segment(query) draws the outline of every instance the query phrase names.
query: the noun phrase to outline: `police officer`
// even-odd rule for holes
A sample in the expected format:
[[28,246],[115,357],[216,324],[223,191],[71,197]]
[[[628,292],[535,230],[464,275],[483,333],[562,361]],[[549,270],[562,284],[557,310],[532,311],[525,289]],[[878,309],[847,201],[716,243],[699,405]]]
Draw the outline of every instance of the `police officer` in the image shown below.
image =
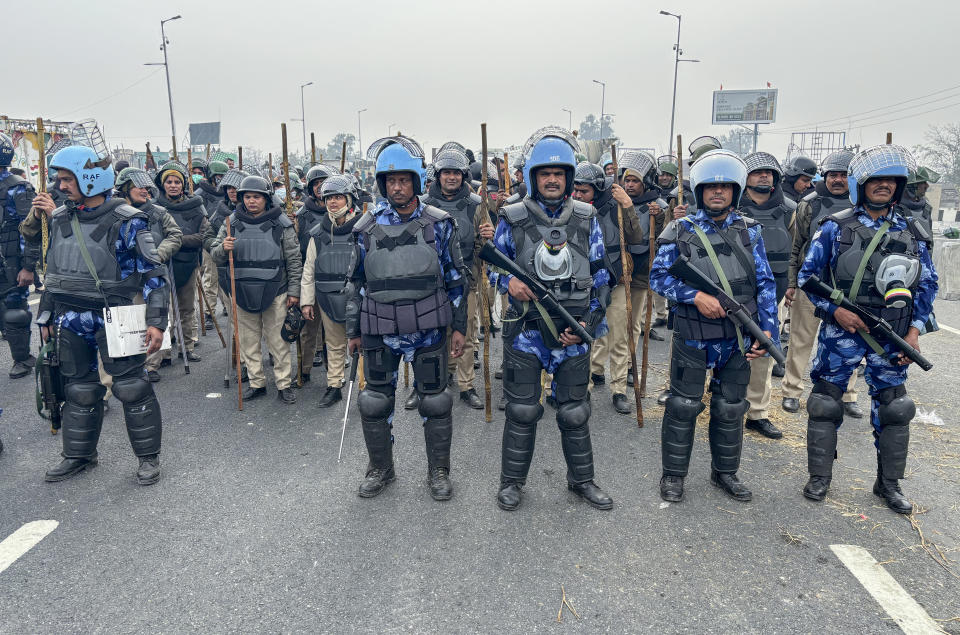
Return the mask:
[[26,241],[36,244],[41,240],[41,215],[46,214],[49,225],[49,248],[47,253],[46,290],[41,300],[39,321],[47,337],[56,337],[60,372],[64,380],[65,403],[62,408],[63,461],[46,472],[45,480],[53,482],[67,479],[97,464],[97,445],[102,425],[104,387],[98,382],[98,351],[108,374],[113,375],[113,394],[121,401],[129,439],[139,461],[138,482],[146,486],[160,479],[161,411],[152,386],[144,374],[145,354],[114,358],[107,353],[103,309],[132,304],[139,293],[145,302],[148,353],[160,348],[168,318],[169,287],[164,266],[160,263],[146,214],[130,206],[123,198],[109,196],[115,180],[109,157],[101,159],[91,148],[78,145],[59,150],[50,163],[58,171],[60,186],[69,199],[65,206],[55,208],[51,197],[43,192],[35,197],[34,210],[20,226]]
[[13,363],[9,375],[11,379],[23,377],[31,373],[37,359],[30,353],[30,325],[32,318],[27,301],[29,286],[35,282],[35,271],[40,252],[36,245],[22,247],[18,227],[29,212],[34,195],[33,187],[24,179],[12,173],[8,169],[13,160],[14,150],[11,138],[5,134],[0,133],[0,230],[0,261],[3,267],[0,273],[0,292],[4,304],[0,309],[0,326],[9,346]]
[[[190,195],[187,191],[187,174],[184,166],[176,161],[170,161],[162,166],[154,180],[160,192],[155,202],[166,209],[177,223],[183,233],[181,248],[171,258],[171,268],[175,283],[181,323],[187,358],[190,362],[200,361],[201,357],[193,352],[197,340],[197,309],[196,278],[202,250],[209,250],[214,236],[201,197],[196,194]],[[147,364],[148,370],[157,370],[161,363],[158,355],[149,357]]]
[[470,190],[470,165],[465,154],[454,148],[450,148],[437,153],[433,163],[437,181],[431,186],[422,200],[425,205],[431,205],[448,213],[456,223],[459,246],[465,269],[468,273],[469,289],[466,296],[467,308],[467,329],[463,356],[449,362],[455,367],[460,400],[476,410],[485,407],[473,386],[475,375],[474,361],[478,316],[478,286],[480,274],[480,264],[474,253],[479,249],[480,240],[488,240],[493,237],[494,229],[489,213],[481,206],[482,198]]
[[[322,193],[322,186],[326,179],[341,173],[336,168],[320,163],[309,168],[305,177],[307,183],[303,205],[297,212],[297,228],[302,257],[306,267],[306,252],[311,241],[310,233],[327,215]],[[319,320],[308,320],[300,334],[301,346],[303,353],[301,363],[301,375],[304,382],[310,381],[312,368],[320,365],[322,356],[318,344],[318,336],[323,323]],[[330,377],[328,371],[328,386]],[[340,273],[345,273],[345,269]]]
[[[798,412],[800,407],[799,398],[803,390],[803,381],[820,325],[820,319],[815,315],[814,306],[806,294],[798,288],[797,277],[812,237],[822,221],[828,216],[848,208],[850,204],[847,171],[853,152],[842,150],[832,153],[824,158],[821,167],[822,180],[817,182],[813,191],[801,200],[796,211],[794,227],[794,238],[788,274],[788,287],[785,293],[785,305],[790,308],[790,344],[786,352],[785,375],[782,381],[782,408],[788,412]],[[856,374],[851,374],[843,400],[845,415],[852,418],[861,418],[865,415],[857,404]]]
[[[930,256],[931,238],[917,220],[900,215],[898,209],[914,160],[906,149],[893,145],[878,145],[859,152],[850,162],[848,171],[851,208],[827,216],[814,236],[797,278],[801,286],[812,274],[822,275],[853,302],[889,321],[894,331],[919,351],[919,333],[930,314],[938,288],[937,277]],[[889,343],[868,333],[860,317],[821,298],[810,296],[824,322],[819,334],[817,351],[811,376],[815,384],[807,404],[808,415],[807,446],[810,478],[803,491],[805,497],[819,501],[826,496],[831,480],[839,427],[844,416],[840,398],[847,381],[862,359],[866,358],[865,378],[872,398],[871,419],[877,451],[877,477],[872,491],[897,513],[909,514],[913,508],[898,486],[904,475],[908,451],[909,423],[917,411],[904,386],[910,361]],[[886,292],[891,288],[897,290],[893,300]]]
[[[212,210],[208,210],[208,220],[215,235],[218,235],[226,219],[234,212],[239,201],[237,189],[248,174],[244,171],[230,168],[220,181],[221,199]],[[217,295],[214,300],[208,300],[212,308],[216,308],[216,297],[223,304],[222,316],[228,316],[227,308],[231,306],[229,296],[225,291],[229,286],[228,269],[226,265],[218,266],[214,263],[217,273]]]
[[934,171],[923,166],[919,166],[911,173],[900,204],[903,209],[904,215],[911,215],[921,224],[928,235],[933,236],[932,223],[932,207],[925,196],[930,183],[935,183],[939,181],[940,175]]
[[[219,226],[214,227],[213,218],[223,198],[223,194],[219,185],[229,169],[225,161],[213,160],[206,165],[202,158],[193,159],[193,168],[195,175],[198,167],[203,169],[202,178],[195,181],[195,193],[199,195],[203,201],[208,220],[211,224],[211,230],[214,235],[219,231]],[[209,331],[214,329],[213,318],[210,313],[216,310],[219,286],[218,281],[218,270],[208,251],[204,249],[199,272],[204,297],[199,309],[205,312],[205,328]]]
[[[533,455],[537,423],[544,413],[540,401],[542,370],[553,374],[552,393],[557,401],[557,419],[566,464],[568,488],[598,509],[612,509],[613,501],[594,481],[593,453],[588,422],[591,412],[588,391],[590,367],[589,346],[564,326],[558,315],[544,316],[530,304],[534,297],[528,286],[509,274],[498,276],[499,287],[511,297],[503,332],[504,354],[504,391],[507,399],[502,450],[502,464],[497,504],[503,510],[517,510]],[[609,302],[610,282],[602,230],[592,206],[573,199],[577,145],[576,138],[560,127],[546,127],[535,132],[525,144],[524,180],[528,185],[528,194],[522,201],[504,206],[493,241],[497,249],[555,291],[560,302],[596,338],[607,334],[604,313]]]
[[448,213],[420,202],[425,176],[424,154],[420,146],[410,138],[398,135],[376,141],[367,154],[375,158],[377,184],[383,200],[354,226],[355,248],[347,284],[346,330],[350,351],[363,350],[366,387],[357,398],[369,460],[365,477],[357,493],[364,498],[377,496],[395,477],[391,429],[395,403],[397,371],[401,358],[412,363],[424,429],[430,493],[435,500],[449,500],[453,492],[449,477],[452,430],[452,398],[445,390],[448,379],[447,329],[451,327],[450,346],[454,358],[463,354],[467,320],[465,291],[466,273],[460,253],[455,224]]
[[[784,196],[780,187],[782,171],[776,157],[764,152],[755,152],[744,157],[748,172],[745,189],[739,201],[739,214],[760,223],[767,259],[773,274],[776,286],[776,303],[778,307],[787,289],[789,262],[793,244],[793,227],[796,203]],[[750,405],[746,415],[745,427],[772,439],[782,438],[782,432],[766,417],[770,399],[772,373],[775,362],[770,356],[755,358],[751,363],[751,373],[746,398]]]
[[573,199],[593,206],[603,234],[604,248],[610,280],[610,302],[606,309],[607,324],[609,328],[607,334],[595,341],[591,353],[591,375],[589,388],[605,383],[604,369],[609,358],[611,376],[610,389],[614,408],[621,414],[631,413],[630,401],[626,398],[626,382],[629,363],[629,345],[626,324],[626,305],[625,288],[622,284],[623,266],[621,255],[620,228],[618,208],[622,208],[625,223],[624,237],[628,244],[644,241],[643,232],[633,203],[622,187],[608,179],[599,165],[581,161],[575,170]]
[[808,194],[813,187],[812,181],[817,176],[817,164],[811,159],[803,155],[797,155],[787,162],[784,169],[783,184],[782,190],[785,196],[794,202],[798,202]]
[[[243,394],[243,400],[252,400],[266,395],[261,339],[266,339],[268,349],[274,360],[274,374],[279,400],[286,405],[296,403],[296,395],[291,386],[291,355],[289,343],[280,336],[288,309],[299,305],[302,264],[299,245],[293,223],[273,201],[272,189],[267,179],[248,175],[237,189],[240,200],[234,212],[221,228],[211,248],[211,257],[220,267],[228,262],[228,253],[233,251],[237,310],[241,354],[248,370],[249,385]],[[231,236],[227,237],[227,223],[231,225]]]
[[309,321],[322,320],[324,341],[327,353],[327,387],[318,404],[322,408],[328,408],[341,400],[347,344],[345,327],[347,298],[344,292],[347,271],[354,251],[353,228],[360,219],[356,206],[356,191],[352,179],[345,175],[334,175],[324,181],[320,193],[327,211],[310,231],[303,269],[301,302],[304,317]]
[[749,362],[767,353],[732,323],[715,297],[698,290],[670,274],[669,269],[681,255],[755,315],[754,320],[775,342],[778,336],[775,281],[768,262],[759,224],[737,213],[736,207],[747,179],[747,167],[741,158],[726,150],[713,150],[703,155],[692,166],[690,176],[697,203],[696,214],[673,220],[661,234],[651,277],[651,286],[674,303],[674,333],[670,377],[671,394],[666,403],[661,436],[663,473],[660,483],[660,495],[665,501],[680,502],[693,444],[696,419],[705,406],[701,401],[707,369],[712,369],[709,432],[711,455],[711,482],[738,501],[750,501],[753,493],[737,478],[742,446],[742,419],[749,406],[745,399],[750,373]]

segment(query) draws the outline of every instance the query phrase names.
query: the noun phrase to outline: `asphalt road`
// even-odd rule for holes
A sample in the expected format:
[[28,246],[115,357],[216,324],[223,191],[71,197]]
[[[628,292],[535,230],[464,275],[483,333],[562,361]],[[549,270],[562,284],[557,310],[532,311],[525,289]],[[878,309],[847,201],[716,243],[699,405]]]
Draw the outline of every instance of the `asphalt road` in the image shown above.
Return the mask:
[[[214,334],[202,338],[201,360],[187,376],[180,365],[165,369],[157,388],[164,414],[163,479],[152,487],[139,487],[118,401],[112,401],[100,441],[100,466],[65,483],[45,484],[42,472],[58,461],[59,441],[35,413],[32,377],[14,381],[0,372],[0,435],[7,447],[0,457],[0,541],[34,520],[54,520],[57,528],[0,573],[0,632],[272,631],[373,632],[897,632],[899,627],[829,547],[854,544],[866,549],[945,631],[960,633],[960,435],[958,429],[960,332],[942,331],[920,341],[936,368],[928,374],[914,368],[907,386],[922,410],[941,416],[943,425],[914,421],[905,491],[918,511],[910,518],[891,513],[871,492],[876,463],[868,421],[849,420],[840,432],[840,457],[829,499],[818,505],[799,494],[806,479],[805,414],[787,415],[774,406],[771,417],[787,434],[778,442],[747,434],[740,478],[754,490],[753,503],[736,503],[710,484],[705,426],[700,425],[684,502],[667,505],[658,497],[661,407],[645,399],[645,428],[612,410],[608,389],[595,389],[591,424],[599,482],[616,500],[612,512],[595,511],[566,490],[564,465],[551,409],[546,410],[522,507],[512,514],[496,508],[502,412],[485,424],[482,414],[456,401],[451,502],[435,503],[428,495],[422,433],[416,412],[399,410],[395,422],[398,481],[376,499],[359,499],[355,492],[367,462],[357,413],[351,411],[342,462],[336,462],[343,408],[316,409],[324,374],[316,373],[293,408],[276,402],[274,392],[236,412],[235,387],[223,389],[224,354]],[[666,363],[666,343],[652,342],[652,388],[661,386]],[[960,329],[960,303],[937,303],[940,321]],[[561,587],[578,616],[565,608],[560,623]],[[499,362],[501,340],[492,340],[493,365]],[[10,366],[9,350],[2,345],[0,369]],[[870,406],[863,383],[860,406]]]

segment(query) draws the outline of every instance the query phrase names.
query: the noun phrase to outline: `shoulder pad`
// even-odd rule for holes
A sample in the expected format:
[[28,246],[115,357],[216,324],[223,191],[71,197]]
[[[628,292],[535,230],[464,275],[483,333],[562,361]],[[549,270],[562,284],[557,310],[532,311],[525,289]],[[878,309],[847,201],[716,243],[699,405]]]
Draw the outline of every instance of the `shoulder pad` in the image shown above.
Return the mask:
[[674,219],[669,222],[664,228],[661,233],[657,238],[657,244],[660,245],[675,243],[678,239],[680,230],[679,227],[680,220]]
[[677,198],[679,193],[679,186],[675,186],[669,193],[670,197]]
[[501,213],[510,225],[517,224],[527,218],[528,213],[523,202],[519,200],[519,202],[504,206],[501,210]]
[[[801,201],[810,202],[819,197],[818,191],[814,190],[802,198]],[[788,197],[784,196],[785,201],[788,200],[793,200]]]
[[423,218],[431,222],[437,222],[450,219],[450,215],[446,212],[438,208],[428,204],[424,208],[421,213]]
[[363,233],[371,228],[376,223],[373,212],[369,212],[362,215],[353,228],[353,233]]
[[277,222],[281,227],[286,228],[293,227],[293,222],[286,214],[282,214],[277,218]]
[[483,199],[478,195],[472,192],[470,192],[468,196],[468,199],[473,203],[478,205],[481,204]]
[[158,254],[154,238],[152,232],[145,230],[136,232],[135,240],[139,253],[146,261],[155,266],[163,264],[161,259]]
[[66,205],[62,205],[58,207],[52,212],[52,216],[62,216],[66,214]]
[[592,218],[597,213],[593,205],[574,199],[573,202],[573,214],[585,219]]
[[25,184],[30,185],[28,181],[17,175],[11,172],[2,182],[5,185],[10,189],[11,189],[21,184]]
[[[784,196],[783,203],[784,208],[791,212],[796,211],[797,207],[798,207],[798,203],[787,197]],[[805,200],[807,199],[802,199]]]
[[518,202],[522,200],[522,198],[519,192],[517,192],[512,194],[505,200],[505,204],[513,204]]
[[740,220],[743,222],[744,226],[748,228],[757,226],[761,223],[750,217],[744,216],[740,216]]
[[917,219],[912,216],[904,215],[909,231],[911,232],[916,240],[927,243],[928,247],[933,244],[933,239],[922,223],[917,222]]
[[822,219],[820,223],[821,225],[828,220],[831,220],[838,224],[842,224],[855,218],[856,216],[854,208],[848,208],[839,212],[829,215]]
[[125,220],[132,218],[139,217],[144,219],[148,219],[147,214],[132,206],[127,204],[121,204],[113,209],[111,212]]

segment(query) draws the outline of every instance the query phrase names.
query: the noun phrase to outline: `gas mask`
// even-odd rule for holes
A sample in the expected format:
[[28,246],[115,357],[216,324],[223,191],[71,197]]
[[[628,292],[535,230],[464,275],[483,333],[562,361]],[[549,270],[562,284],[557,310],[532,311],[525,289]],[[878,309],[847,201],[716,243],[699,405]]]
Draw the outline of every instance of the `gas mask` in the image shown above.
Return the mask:
[[539,279],[545,282],[568,280],[573,275],[573,259],[567,241],[566,231],[562,228],[556,227],[550,229],[547,235],[537,248],[534,258],[535,271]]
[[901,309],[912,303],[912,293],[910,288],[918,282],[921,272],[921,266],[920,261],[907,255],[894,253],[886,256],[881,262],[875,276],[875,286],[884,299],[887,308]]

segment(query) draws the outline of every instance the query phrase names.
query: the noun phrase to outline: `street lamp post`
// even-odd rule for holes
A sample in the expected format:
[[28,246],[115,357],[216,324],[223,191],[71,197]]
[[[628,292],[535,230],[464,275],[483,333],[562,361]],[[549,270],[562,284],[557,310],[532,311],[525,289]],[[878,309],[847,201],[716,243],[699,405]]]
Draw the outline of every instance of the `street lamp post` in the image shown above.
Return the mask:
[[591,80],[595,83],[601,85],[602,89],[601,113],[600,124],[600,137],[601,141],[604,138],[603,133],[604,119],[605,97],[605,82],[597,80]]
[[163,52],[164,61],[161,63],[147,63],[144,65],[164,65],[168,95],[168,101],[170,114],[172,138],[176,144],[176,134],[174,114],[172,102],[172,95],[170,78],[167,51],[167,40],[164,27],[165,23],[171,21],[179,19],[183,16],[177,15],[171,18],[165,19],[160,21],[161,27],[162,41],[161,48]]
[[565,108],[561,108],[561,110],[567,112],[568,114],[568,127],[572,132],[572,111],[569,109]]
[[388,129],[388,136],[391,136],[393,127],[397,126],[396,122],[391,124],[389,124]]
[[670,16],[677,18],[678,22],[677,40],[674,47],[675,53],[675,66],[673,86],[673,92],[671,112],[670,136],[668,145],[669,149],[668,154],[673,155],[672,151],[674,139],[675,108],[676,102],[678,71],[678,66],[681,61],[695,63],[700,61],[695,59],[685,60],[681,60],[682,50],[680,47],[680,36],[682,19],[680,15],[661,10],[659,14]]
[[364,150],[362,142],[361,112],[362,113],[368,110],[364,108],[357,111],[358,119],[358,140],[359,156],[362,161],[364,154]]
[[301,119],[303,135],[303,140],[304,154],[306,155],[308,151],[306,139],[305,113],[304,102],[304,88],[313,84],[313,82],[311,81],[304,84],[300,85],[301,99]]

